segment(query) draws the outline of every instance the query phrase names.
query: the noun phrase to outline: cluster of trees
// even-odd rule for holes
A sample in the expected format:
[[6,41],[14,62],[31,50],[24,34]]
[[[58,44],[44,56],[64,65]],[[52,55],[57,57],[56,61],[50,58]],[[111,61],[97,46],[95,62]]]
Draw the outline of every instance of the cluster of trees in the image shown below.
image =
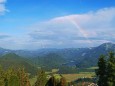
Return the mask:
[[38,66],[42,67],[42,69],[46,71],[50,71],[55,68],[58,68],[66,61],[62,56],[55,53],[50,53],[45,55],[37,57],[31,59],[32,63],[34,63],[36,66],[37,68]]
[[37,81],[35,82],[35,86],[45,86],[45,85],[47,81],[47,75],[46,74],[43,70],[39,70],[37,76]]
[[45,86],[67,86],[66,79],[65,78],[61,76],[61,78],[60,79],[56,79],[55,76],[52,76],[48,81]]
[[3,70],[1,66],[0,69],[0,86],[30,86],[29,78],[27,72],[26,74],[23,68],[21,69],[15,70],[12,68],[7,69],[9,70]]
[[[40,70],[38,73],[37,80],[38,81],[36,81],[34,86],[67,86],[67,84],[66,80],[63,76],[59,75],[55,76],[56,75],[49,75],[49,77],[47,76],[43,70]],[[57,77],[58,77],[58,78],[57,79]]]
[[[29,75],[28,77],[29,74],[25,72],[24,68],[21,69],[20,67],[19,69],[9,68],[8,70],[4,70],[0,65],[0,86],[31,86],[29,79]],[[56,80],[55,76],[51,75],[53,76],[48,77],[46,74],[43,70],[39,70],[37,75],[37,79],[34,85],[32,86],[67,86],[66,80],[62,75],[61,78],[57,79]]]
[[[115,56],[113,52],[110,52],[108,56],[101,55],[98,61],[98,69],[96,70],[96,74],[98,78],[98,82],[97,82],[99,86],[115,86]],[[4,70],[0,65],[0,86],[31,86],[29,79],[29,73],[25,72],[24,68],[10,68],[6,70]],[[73,83],[67,83],[65,78],[63,76],[59,75],[58,79],[55,75],[50,75],[49,78],[43,70],[39,70],[37,75],[37,79],[34,85],[32,86],[70,86],[75,85],[80,86],[84,84],[89,84],[89,82],[95,82],[89,79],[79,79],[75,84]],[[62,70],[58,72],[61,73],[63,72],[68,73],[72,71],[73,73],[77,71],[73,68],[71,71],[69,67],[63,66],[61,68]],[[35,70],[30,70],[33,71]],[[87,83],[82,83],[85,82]],[[77,83],[79,84],[76,84]]]
[[106,57],[103,55],[100,56],[98,63],[98,67],[100,67],[96,70],[96,74],[98,78],[98,85],[101,86],[115,86],[115,56],[113,52],[110,52],[108,56]]

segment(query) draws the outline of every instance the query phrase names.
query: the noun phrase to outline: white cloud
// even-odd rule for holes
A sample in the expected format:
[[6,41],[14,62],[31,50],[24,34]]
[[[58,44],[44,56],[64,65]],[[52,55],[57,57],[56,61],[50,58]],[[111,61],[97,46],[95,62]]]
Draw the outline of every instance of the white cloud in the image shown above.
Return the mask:
[[5,3],[7,1],[5,0],[0,0],[0,3]]
[[6,1],[7,0],[0,0],[0,15],[2,15],[6,12],[8,12],[8,10],[7,10],[5,5]]
[[[114,8],[110,7],[112,8],[107,8],[101,9],[95,12],[90,12],[82,14],[77,14],[65,16],[53,18],[53,19],[47,21],[34,24],[30,27],[30,26],[26,28],[29,30],[25,35],[20,35],[22,36],[8,38],[7,40],[5,39],[1,39],[2,41],[4,40],[4,43],[2,44],[0,42],[0,46],[2,45],[6,47],[14,49],[21,49],[19,48],[28,49],[32,49],[45,48],[43,47],[50,48],[57,48],[80,47],[89,47],[98,45],[105,42],[114,42],[115,44],[115,23],[114,25],[115,19],[115,8],[113,7]],[[6,44],[9,43],[11,43],[10,44]],[[14,42],[12,43],[9,42]]]
[[[101,43],[106,42],[115,42],[115,24],[114,26],[115,18],[115,8],[113,7],[114,8],[110,7],[112,8],[107,8],[101,9],[95,12],[90,12],[83,14],[77,14],[73,15],[65,16],[54,18],[48,21],[40,23],[37,24],[32,26],[33,33],[32,31],[29,35],[34,39],[32,40],[41,41],[48,40],[53,41],[52,44],[52,46],[58,46],[56,45],[61,44],[65,47],[71,47],[72,45],[72,44],[77,47],[78,43],[80,45],[84,45],[86,42],[86,45],[90,45],[94,46]],[[58,42],[57,43],[53,44],[54,42]],[[79,41],[83,40],[82,41],[82,42]],[[33,29],[34,27],[34,30]],[[72,42],[74,43],[71,43]],[[68,46],[69,45],[71,46]]]

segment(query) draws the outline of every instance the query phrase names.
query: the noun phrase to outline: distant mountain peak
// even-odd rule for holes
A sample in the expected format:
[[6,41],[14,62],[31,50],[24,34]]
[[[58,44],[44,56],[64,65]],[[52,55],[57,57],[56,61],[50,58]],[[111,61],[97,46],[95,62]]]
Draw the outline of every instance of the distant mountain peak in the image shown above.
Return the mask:
[[[103,52],[106,51],[110,52],[111,51],[115,51],[115,44],[110,42],[106,42],[108,43],[104,43],[100,45],[97,47],[95,47],[96,51],[103,51]],[[97,50],[97,49],[98,49],[99,50]]]
[[4,55],[1,57],[6,58],[19,58],[21,57],[14,53],[8,53]]
[[99,46],[100,48],[100,46],[105,47],[111,47],[115,46],[115,44],[110,42],[106,42],[108,43],[104,43]]
[[114,43],[110,42],[106,42],[108,43],[103,43],[103,45],[114,45]]

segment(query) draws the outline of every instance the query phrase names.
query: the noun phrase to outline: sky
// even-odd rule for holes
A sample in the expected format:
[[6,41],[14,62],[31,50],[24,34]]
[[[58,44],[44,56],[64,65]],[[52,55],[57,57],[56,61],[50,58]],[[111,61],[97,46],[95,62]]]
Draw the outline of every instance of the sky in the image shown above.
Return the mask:
[[75,48],[90,47],[94,47],[99,45],[103,43],[110,42],[115,43],[115,0],[0,0],[0,47],[10,49],[16,50],[19,49],[27,49],[31,50],[43,48]]

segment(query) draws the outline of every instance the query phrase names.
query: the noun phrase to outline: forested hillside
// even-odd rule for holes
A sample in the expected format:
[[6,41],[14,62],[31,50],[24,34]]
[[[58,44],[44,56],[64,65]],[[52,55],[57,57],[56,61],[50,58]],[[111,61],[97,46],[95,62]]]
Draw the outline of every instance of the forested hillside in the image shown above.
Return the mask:
[[98,58],[101,54],[105,54],[106,55],[111,51],[115,51],[115,44],[111,43],[105,43],[101,45],[96,47],[88,48],[76,48],[54,49],[40,49],[32,51],[22,50],[10,50],[1,48],[0,51],[0,55],[2,56],[9,53],[14,53],[22,57],[29,59],[29,61],[27,60],[28,62],[37,66],[42,66],[46,67],[46,66],[50,68],[55,67],[59,67],[59,65],[73,66],[77,66],[77,68],[85,68],[93,66],[96,66],[98,59]]
[[0,57],[0,64],[3,68],[4,69],[6,70],[7,69],[10,67],[17,69],[18,68],[25,68],[25,71],[29,71],[27,72],[33,75],[35,75],[38,69],[33,65],[34,64],[29,63],[28,59],[23,58],[19,56],[14,53],[10,53],[5,55],[4,55]]

